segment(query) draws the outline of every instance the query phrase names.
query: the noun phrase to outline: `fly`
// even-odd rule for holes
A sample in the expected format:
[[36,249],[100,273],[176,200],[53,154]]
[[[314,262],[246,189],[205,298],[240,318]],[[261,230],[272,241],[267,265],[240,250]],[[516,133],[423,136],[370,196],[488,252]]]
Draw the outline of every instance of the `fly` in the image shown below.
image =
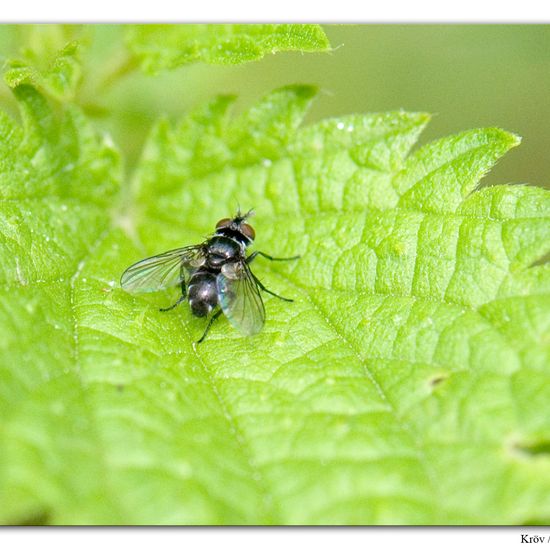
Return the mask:
[[294,301],[281,296],[266,288],[250,269],[250,264],[258,255],[272,261],[297,260],[300,256],[285,258],[275,258],[258,250],[246,256],[247,249],[255,240],[255,232],[252,226],[244,222],[254,214],[252,210],[244,214],[238,212],[234,218],[225,218],[218,221],[213,235],[200,244],[176,249],[139,261],[126,269],[121,278],[121,288],[130,293],[152,292],[180,285],[182,294],[174,304],[169,307],[159,309],[164,312],[172,310],[182,302],[187,300],[193,314],[198,317],[210,317],[203,334],[197,343],[202,343],[215,320],[223,313],[234,327],[245,335],[253,335],[261,330],[265,321],[265,310],[260,290],[288,302]]

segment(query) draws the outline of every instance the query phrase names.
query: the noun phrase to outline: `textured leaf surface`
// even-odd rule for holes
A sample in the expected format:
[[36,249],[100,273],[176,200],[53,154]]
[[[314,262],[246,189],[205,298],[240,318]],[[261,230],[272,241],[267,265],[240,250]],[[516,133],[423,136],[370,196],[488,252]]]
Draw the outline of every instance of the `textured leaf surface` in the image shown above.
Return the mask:
[[196,62],[224,65],[235,65],[259,59],[269,53],[280,51],[327,51],[330,45],[324,32],[319,25],[291,24],[183,24],[179,25],[132,25],[127,28],[127,43],[131,51],[140,61],[144,69],[149,72],[156,72],[163,69],[169,69]]
[[[473,130],[409,151],[428,119],[427,115],[401,112],[345,117],[302,127],[301,121],[315,92],[306,86],[277,90],[240,117],[228,116],[229,98],[221,98],[174,125],[161,121],[153,131],[134,182],[133,198],[113,225],[109,213],[119,183],[118,158],[110,145],[94,134],[77,111],[56,122],[39,95],[27,87],[17,89],[24,116],[23,127],[2,118],[0,247],[2,256],[0,379],[0,519],[7,523],[37,516],[54,523],[118,523],[331,524],[546,523],[550,515],[549,403],[550,309],[548,265],[537,261],[549,250],[550,194],[526,185],[475,189],[481,177],[519,139],[498,129]],[[274,265],[258,258],[253,270],[271,290],[296,299],[291,305],[266,295],[267,323],[260,335],[246,339],[221,318],[203,345],[193,346],[205,326],[184,307],[165,314],[158,311],[178,295],[169,292],[136,297],[122,292],[115,283],[125,267],[146,255],[202,240],[218,219],[233,213],[237,206],[255,208],[256,249],[280,256],[303,254],[298,263]]]
[[[43,50],[45,46],[42,39],[37,52],[30,47],[26,49],[24,58],[11,60],[7,62],[4,68],[4,80],[10,87],[14,88],[23,84],[27,84],[37,87],[58,100],[69,100],[73,98],[82,75],[82,71],[79,56],[80,44],[75,41],[66,42],[63,47],[47,55]],[[46,57],[47,61],[43,61]]]

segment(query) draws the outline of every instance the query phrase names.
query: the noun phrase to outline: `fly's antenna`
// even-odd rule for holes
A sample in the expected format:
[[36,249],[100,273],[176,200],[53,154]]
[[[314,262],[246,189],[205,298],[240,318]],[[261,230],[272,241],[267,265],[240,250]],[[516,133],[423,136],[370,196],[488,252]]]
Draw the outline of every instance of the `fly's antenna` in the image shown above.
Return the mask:
[[239,207],[237,213],[234,219],[235,222],[240,223],[247,219],[247,218],[251,217],[255,215],[254,209],[250,209],[249,211],[243,214],[241,213],[240,206]]

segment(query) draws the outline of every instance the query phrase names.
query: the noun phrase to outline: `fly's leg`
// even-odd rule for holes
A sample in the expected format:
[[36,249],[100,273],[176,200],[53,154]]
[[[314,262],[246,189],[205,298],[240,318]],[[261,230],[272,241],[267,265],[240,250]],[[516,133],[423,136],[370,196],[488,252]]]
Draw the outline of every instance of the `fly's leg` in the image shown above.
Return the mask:
[[301,256],[299,255],[291,257],[285,258],[279,258],[273,257],[260,251],[255,251],[245,260],[248,264],[250,263],[259,255],[268,259],[271,261],[285,261],[296,260],[300,258]]
[[256,276],[252,273],[251,274],[259,288],[265,292],[266,292],[284,301],[288,302],[292,302],[295,300],[287,298],[286,298],[279,295],[273,292],[266,288]]
[[164,312],[170,311],[171,310],[178,306],[180,303],[186,299],[186,289],[185,282],[182,281],[181,286],[182,294],[174,304],[166,308],[160,308],[159,311]]
[[222,311],[220,308],[216,313],[213,314],[208,323],[203,334],[200,339],[195,344],[199,344],[203,342],[209,331],[214,321],[221,315]]
[[174,304],[166,308],[159,308],[159,311],[164,312],[166,312],[171,310],[178,306],[180,303],[186,299],[186,295],[182,295]]
[[[273,257],[260,251],[254,251],[245,261],[249,264],[259,255],[271,261],[285,261],[296,260],[300,258],[300,255],[295,256],[286,258],[279,258]],[[281,296],[273,292],[266,288],[256,276],[252,274],[253,278],[260,289],[282,300],[289,302],[293,302],[293,300]]]

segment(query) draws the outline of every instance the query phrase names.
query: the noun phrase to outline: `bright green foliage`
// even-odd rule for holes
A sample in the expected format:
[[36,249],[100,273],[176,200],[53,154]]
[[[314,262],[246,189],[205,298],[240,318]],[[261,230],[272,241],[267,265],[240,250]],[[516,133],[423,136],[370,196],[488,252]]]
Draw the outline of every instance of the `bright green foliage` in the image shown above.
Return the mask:
[[293,24],[183,24],[179,25],[132,25],[127,28],[127,44],[131,51],[140,61],[145,70],[152,73],[164,69],[170,69],[199,61],[212,64],[233,65],[260,59],[266,54],[281,51],[300,51],[304,52],[327,51],[330,47],[327,37],[319,25]]
[[[36,516],[53,523],[376,524],[546,523],[550,517],[549,405],[550,401],[550,272],[547,264],[531,265],[549,250],[550,195],[531,186],[498,186],[475,191],[480,178],[519,138],[498,129],[472,130],[410,151],[429,117],[403,112],[343,117],[304,127],[299,125],[315,92],[308,86],[278,89],[238,118],[227,115],[231,99],[222,97],[174,125],[161,121],[153,131],[136,176],[133,197],[113,223],[108,215],[119,180],[117,155],[74,110],[56,121],[38,93],[27,87],[16,90],[24,115],[23,128],[2,118],[0,246],[3,283],[0,299],[0,408],[0,522],[15,522]],[[274,264],[258,258],[253,269],[270,289],[296,300],[291,305],[266,295],[267,323],[260,335],[244,338],[222,317],[202,345],[192,346],[204,329],[204,320],[193,318],[185,305],[167,314],[157,311],[176,297],[178,291],[133,297],[115,283],[126,266],[144,256],[202,240],[219,218],[233,214],[238,205],[255,208],[256,249],[278,256],[303,255],[299,262]]]
[[73,98],[82,75],[82,69],[80,64],[79,55],[80,46],[78,42],[73,41],[67,43],[64,47],[52,54],[50,59],[46,63],[42,61],[44,52],[36,52],[27,47],[25,60],[18,59],[9,61],[4,68],[4,81],[12,88],[25,84],[30,84],[42,90],[58,100],[68,100]]
[[20,520],[44,509],[61,521],[93,521],[101,504],[95,504],[91,512],[87,512],[85,498],[80,508],[79,495],[100,493],[97,457],[99,441],[92,425],[85,387],[79,371],[78,322],[76,289],[82,282],[78,275],[110,222],[109,211],[118,190],[120,175],[118,155],[109,140],[98,136],[79,112],[69,109],[61,120],[54,117],[43,97],[28,85],[15,90],[21,109],[23,128],[2,114],[0,121],[0,276],[2,289],[0,299],[0,418],[0,450],[0,515],[3,522]]

